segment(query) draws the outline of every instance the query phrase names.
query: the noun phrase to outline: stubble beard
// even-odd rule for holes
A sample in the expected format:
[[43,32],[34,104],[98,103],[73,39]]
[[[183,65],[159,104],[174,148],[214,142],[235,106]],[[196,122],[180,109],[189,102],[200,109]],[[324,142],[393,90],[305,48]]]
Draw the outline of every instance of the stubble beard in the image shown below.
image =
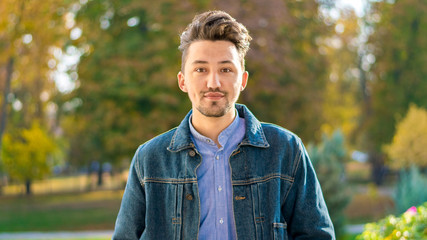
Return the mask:
[[224,96],[225,102],[223,106],[221,106],[221,101],[214,101],[203,104],[201,104],[197,106],[197,110],[203,115],[207,117],[220,117],[224,116],[227,112],[229,112],[232,107],[232,106],[227,98],[227,94],[225,94],[225,98]]

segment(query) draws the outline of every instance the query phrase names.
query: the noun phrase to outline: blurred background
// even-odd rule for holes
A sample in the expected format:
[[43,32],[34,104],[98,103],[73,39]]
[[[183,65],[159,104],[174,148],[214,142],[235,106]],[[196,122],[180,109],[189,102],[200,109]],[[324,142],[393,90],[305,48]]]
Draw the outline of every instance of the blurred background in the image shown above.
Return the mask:
[[[151,1],[129,0],[116,1],[110,0],[0,0],[0,7],[0,163],[0,232],[113,230],[131,159],[138,146],[153,137],[178,125],[192,106],[186,95],[178,89],[176,75],[180,68],[179,35],[197,13],[214,9],[225,10],[248,28],[253,39],[246,60],[246,68],[250,75],[248,86],[238,101],[247,105],[261,121],[276,123],[298,134],[306,145],[318,175],[339,239],[354,239],[364,228],[352,232],[350,227],[385,219],[376,225],[379,229],[390,214],[398,216],[415,206],[414,220],[427,198],[427,17],[427,2],[423,0],[319,0],[315,1],[255,0],[161,0]],[[423,217],[419,217],[422,230],[427,228],[427,211]]]

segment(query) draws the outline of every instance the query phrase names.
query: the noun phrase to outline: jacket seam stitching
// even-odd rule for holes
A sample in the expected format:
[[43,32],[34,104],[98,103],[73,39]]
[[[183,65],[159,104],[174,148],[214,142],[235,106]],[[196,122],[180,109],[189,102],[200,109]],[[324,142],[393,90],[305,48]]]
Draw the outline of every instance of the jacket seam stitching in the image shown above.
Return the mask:
[[138,180],[143,188],[145,187],[145,183],[142,176],[141,175],[140,166],[139,168],[140,160],[139,155],[140,149],[141,149],[143,145],[142,145],[138,148],[137,153],[137,154],[135,162],[135,170],[138,177]]
[[179,180],[181,179],[171,179],[153,178],[144,178],[144,183],[150,182],[161,183],[179,184],[188,183],[196,183],[197,181],[197,179],[195,178]]
[[299,167],[299,165],[301,161],[302,151],[301,144],[302,143],[298,142],[298,150],[299,150],[297,154],[297,155],[294,160],[295,164],[295,167],[293,173],[293,177],[297,176],[296,175],[296,173]]
[[271,174],[263,177],[250,179],[248,180],[234,180],[232,181],[232,185],[245,185],[249,184],[266,182],[276,178],[281,178],[279,179],[285,180],[290,182],[294,182],[294,178],[285,175],[279,174]]

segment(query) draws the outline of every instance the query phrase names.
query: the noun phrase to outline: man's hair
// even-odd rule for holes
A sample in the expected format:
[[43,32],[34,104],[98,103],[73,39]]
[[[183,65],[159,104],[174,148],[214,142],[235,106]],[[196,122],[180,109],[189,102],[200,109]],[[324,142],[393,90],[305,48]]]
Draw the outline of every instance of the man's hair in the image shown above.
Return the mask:
[[238,52],[242,66],[244,68],[244,59],[246,54],[249,49],[251,38],[245,26],[237,21],[227,13],[223,11],[207,11],[194,17],[193,21],[189,24],[180,36],[180,44],[179,49],[182,53],[182,61],[181,70],[183,71],[189,47],[193,42],[201,40],[209,40],[213,41],[220,40],[230,41],[234,44]]

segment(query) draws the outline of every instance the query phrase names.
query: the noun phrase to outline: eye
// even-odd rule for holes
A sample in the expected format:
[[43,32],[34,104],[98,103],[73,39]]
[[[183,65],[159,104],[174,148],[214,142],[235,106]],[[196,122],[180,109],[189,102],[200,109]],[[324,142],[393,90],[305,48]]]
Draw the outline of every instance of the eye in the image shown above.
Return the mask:
[[195,71],[199,73],[206,72],[206,69],[204,68],[196,68]]
[[227,73],[232,71],[231,68],[224,68],[220,70],[222,71],[220,72],[224,72]]

